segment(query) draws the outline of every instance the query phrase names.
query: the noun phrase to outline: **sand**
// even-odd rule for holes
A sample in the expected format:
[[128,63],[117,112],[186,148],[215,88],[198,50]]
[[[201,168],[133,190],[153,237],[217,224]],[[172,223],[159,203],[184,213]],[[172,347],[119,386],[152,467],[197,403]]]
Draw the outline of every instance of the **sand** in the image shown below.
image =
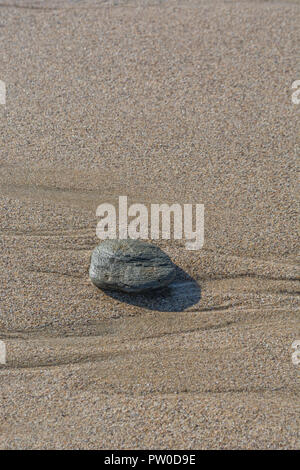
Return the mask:
[[[297,251],[296,159],[300,105],[292,104],[292,83],[299,78],[299,1],[236,1],[222,0],[139,1],[3,0],[0,5],[0,77],[7,85],[6,105],[0,105],[0,228],[1,234],[0,299],[0,338],[7,345],[7,364],[0,366],[0,449],[299,449],[299,368],[292,363],[292,342],[300,338]],[[127,195],[131,202],[205,204],[205,241],[201,251],[186,251],[184,241],[158,240],[157,244],[166,251],[178,267],[177,285],[167,293],[136,297],[104,293],[93,286],[88,279],[89,257],[96,244],[96,207],[103,202],[117,202],[119,195]]]

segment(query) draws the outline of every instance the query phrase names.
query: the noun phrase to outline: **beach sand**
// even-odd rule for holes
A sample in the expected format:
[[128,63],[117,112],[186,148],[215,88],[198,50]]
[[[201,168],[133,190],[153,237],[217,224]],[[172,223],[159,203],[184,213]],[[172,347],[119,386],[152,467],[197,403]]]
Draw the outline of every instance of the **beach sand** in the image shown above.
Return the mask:
[[[0,337],[7,347],[7,365],[0,365],[0,449],[299,449],[299,366],[292,364],[292,342],[300,338],[297,251],[296,160],[300,105],[292,103],[292,83],[300,78],[299,53],[300,4],[296,1],[131,1],[5,0],[0,4],[0,79],[6,83],[6,105],[0,105],[0,225],[1,236],[0,283]],[[119,195],[128,195],[129,202],[154,203],[196,203],[205,205],[205,240],[201,251],[187,251],[184,240],[157,240],[178,267],[177,284],[165,292],[142,297],[103,293],[90,283],[88,273],[91,250],[98,244],[96,207],[103,202],[117,203]]]

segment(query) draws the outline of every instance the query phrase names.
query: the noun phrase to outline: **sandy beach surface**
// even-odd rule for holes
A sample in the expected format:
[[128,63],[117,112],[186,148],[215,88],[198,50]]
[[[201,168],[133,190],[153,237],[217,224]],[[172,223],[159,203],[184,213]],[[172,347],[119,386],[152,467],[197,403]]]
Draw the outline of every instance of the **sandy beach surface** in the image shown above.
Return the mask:
[[[0,104],[0,338],[7,346],[7,363],[0,366],[0,449],[299,449],[299,367],[292,363],[292,343],[300,338],[297,251],[296,157],[299,152],[299,105],[292,102],[292,82],[300,79],[299,58],[300,1],[168,0],[135,1],[3,0],[0,4],[0,78],[6,85],[6,105]],[[205,207],[205,241],[201,251],[187,251],[184,240],[160,240],[156,242],[178,266],[177,280],[167,291],[150,295],[107,294],[93,286],[87,277],[91,252],[99,241],[96,235],[96,207],[103,202],[117,203],[119,195],[127,195],[129,202],[152,203],[202,203]]]

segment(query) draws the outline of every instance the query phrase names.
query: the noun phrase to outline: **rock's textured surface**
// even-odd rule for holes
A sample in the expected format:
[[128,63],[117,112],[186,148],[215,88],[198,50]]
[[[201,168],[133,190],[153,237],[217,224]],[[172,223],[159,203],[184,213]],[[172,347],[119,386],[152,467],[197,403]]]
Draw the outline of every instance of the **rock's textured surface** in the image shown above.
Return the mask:
[[160,288],[169,284],[175,278],[175,267],[170,259],[159,247],[137,240],[106,240],[96,247],[92,254],[89,275],[93,283],[100,288],[118,290],[126,292],[140,292]]

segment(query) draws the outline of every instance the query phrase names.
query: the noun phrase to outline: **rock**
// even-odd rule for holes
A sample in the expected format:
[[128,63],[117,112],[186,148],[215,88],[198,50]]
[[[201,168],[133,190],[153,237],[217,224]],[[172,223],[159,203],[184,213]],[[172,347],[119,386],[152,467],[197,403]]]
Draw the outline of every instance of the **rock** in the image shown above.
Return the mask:
[[175,267],[170,259],[160,248],[140,240],[109,240],[107,239],[95,248],[92,253],[89,274],[91,281],[98,287],[106,289],[120,290],[126,292],[140,292],[160,288],[168,285],[175,278]]

